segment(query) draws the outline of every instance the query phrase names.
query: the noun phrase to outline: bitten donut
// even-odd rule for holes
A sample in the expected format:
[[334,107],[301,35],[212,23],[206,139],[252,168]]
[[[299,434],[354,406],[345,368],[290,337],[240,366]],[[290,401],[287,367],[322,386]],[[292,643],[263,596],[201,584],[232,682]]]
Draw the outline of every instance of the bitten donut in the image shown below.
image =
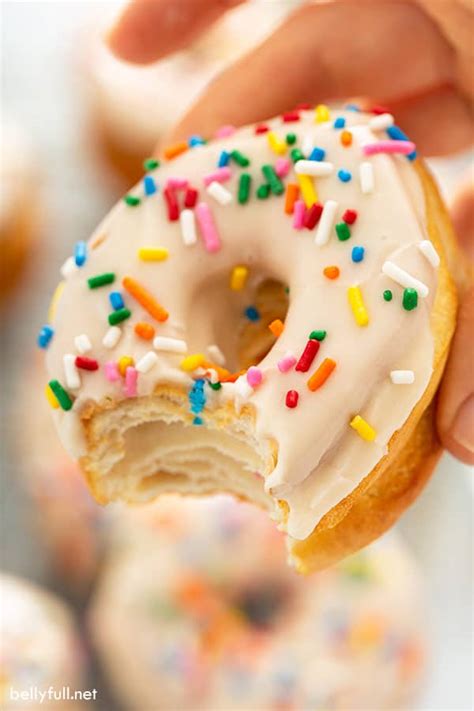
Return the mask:
[[50,378],[47,392],[63,442],[79,463],[98,501],[145,502],[167,492],[201,494],[227,491],[265,506],[286,531],[293,560],[302,573],[320,568],[367,544],[390,526],[420,491],[439,455],[431,402],[442,373],[455,323],[456,293],[447,268],[456,250],[448,218],[433,182],[416,155],[416,149],[387,114],[374,115],[319,106],[315,110],[297,109],[265,123],[236,130],[225,125],[210,143],[196,136],[166,148],[162,165],[150,159],[148,173],[99,226],[89,242],[80,242],[62,268],[63,281],[54,299],[54,315],[38,336],[46,352]]
[[418,690],[426,662],[420,582],[414,562],[396,539],[383,540],[340,565],[307,579],[296,575],[286,564],[283,538],[261,511],[217,496],[213,500],[160,502],[144,527],[142,514],[118,530],[122,540],[99,582],[88,621],[102,664],[119,699],[131,710],[190,709],[257,711],[317,709],[348,711],[356,709],[408,709]]

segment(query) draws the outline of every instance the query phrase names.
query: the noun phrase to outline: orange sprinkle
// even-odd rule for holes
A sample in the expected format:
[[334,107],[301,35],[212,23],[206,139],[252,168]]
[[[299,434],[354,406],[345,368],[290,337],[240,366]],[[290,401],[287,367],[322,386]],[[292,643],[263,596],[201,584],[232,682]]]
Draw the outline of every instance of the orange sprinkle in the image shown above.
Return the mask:
[[134,297],[137,302],[154,318],[159,322],[163,322],[167,320],[169,315],[167,311],[159,303],[140,283],[130,277],[124,277],[122,281],[123,286],[130,295]]
[[333,280],[338,278],[340,274],[340,269],[336,266],[329,266],[324,268],[323,273],[326,278]]
[[308,380],[307,383],[308,388],[313,392],[320,388],[326,381],[336,367],[336,362],[330,358],[326,358]]
[[268,327],[271,332],[272,332],[274,336],[278,338],[280,336],[284,329],[284,324],[280,319],[276,319],[270,323]]
[[242,375],[246,373],[246,369],[233,373],[231,373],[226,377],[221,379],[221,382],[234,382]]
[[351,132],[347,130],[343,130],[340,135],[340,140],[342,145],[347,147],[351,145],[352,143],[352,134]]
[[138,322],[134,328],[136,335],[145,340],[151,340],[155,335],[155,328],[150,324],[146,322]]
[[294,205],[299,196],[299,185],[290,182],[287,186],[285,198],[285,206],[284,210],[286,214],[292,214],[294,209]]
[[227,377],[231,375],[230,371],[209,361],[205,360],[200,367],[207,369],[212,369],[216,371],[220,381],[224,381]]
[[188,150],[188,144],[185,140],[174,144],[168,145],[170,146],[165,147],[163,152],[164,156],[167,160],[171,160],[187,150]]

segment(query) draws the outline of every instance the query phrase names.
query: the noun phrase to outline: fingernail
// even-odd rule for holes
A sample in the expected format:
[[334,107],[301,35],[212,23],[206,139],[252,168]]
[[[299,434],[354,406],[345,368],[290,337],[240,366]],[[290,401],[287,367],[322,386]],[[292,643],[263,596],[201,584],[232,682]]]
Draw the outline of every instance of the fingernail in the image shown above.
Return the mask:
[[471,453],[474,453],[474,395],[470,395],[462,404],[459,408],[455,418],[451,433],[453,438],[461,445]]

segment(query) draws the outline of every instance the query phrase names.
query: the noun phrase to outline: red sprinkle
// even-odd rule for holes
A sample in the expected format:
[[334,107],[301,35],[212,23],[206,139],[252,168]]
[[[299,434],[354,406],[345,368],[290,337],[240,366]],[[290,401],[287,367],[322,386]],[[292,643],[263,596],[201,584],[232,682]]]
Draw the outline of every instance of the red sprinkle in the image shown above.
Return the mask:
[[198,191],[192,187],[188,187],[185,194],[184,201],[184,206],[187,208],[193,208],[196,204],[198,196]]
[[299,121],[300,117],[299,112],[297,110],[293,111],[287,112],[282,115],[282,121],[286,123]]
[[370,112],[377,115],[388,113],[390,113],[390,109],[382,105],[374,105],[370,108]]
[[307,343],[303,352],[299,360],[296,365],[295,370],[303,372],[307,372],[311,366],[314,359],[320,347],[320,341],[310,339]]
[[263,124],[260,124],[255,127],[255,132],[258,136],[258,134],[263,134],[269,131],[269,127],[267,125]]
[[304,226],[308,229],[313,229],[319,220],[321,216],[323,210],[323,206],[319,203],[315,203],[306,211],[304,219]]
[[174,190],[170,188],[166,188],[164,191],[164,195],[167,205],[168,217],[170,221],[177,221],[179,218],[179,208],[176,196]]
[[294,108],[297,110],[309,110],[312,108],[312,104],[308,103],[300,103]]
[[88,357],[82,356],[76,356],[75,363],[76,367],[82,369],[90,371],[94,371],[98,370],[99,366],[98,361],[94,359]]
[[351,209],[347,209],[344,213],[342,217],[343,221],[347,224],[350,225],[354,224],[357,218],[358,214],[356,210]]
[[289,390],[286,395],[286,400],[285,400],[287,408],[294,408],[297,406],[299,397],[299,393],[297,391],[293,390]]

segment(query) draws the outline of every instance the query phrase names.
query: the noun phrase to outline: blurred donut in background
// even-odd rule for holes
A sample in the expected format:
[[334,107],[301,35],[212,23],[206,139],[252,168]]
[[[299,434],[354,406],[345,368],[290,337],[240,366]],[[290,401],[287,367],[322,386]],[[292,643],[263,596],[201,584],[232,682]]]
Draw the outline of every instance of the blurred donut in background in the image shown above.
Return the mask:
[[103,666],[115,692],[128,709],[258,709],[262,711],[382,709],[406,708],[417,692],[424,669],[422,598],[417,569],[402,544],[392,537],[383,540],[336,567],[304,579],[288,568],[282,536],[259,510],[223,497],[208,500],[166,499],[159,504],[127,515],[116,528],[110,556],[100,579],[89,614],[89,628]]
[[53,710],[70,711],[87,710],[88,706],[84,700],[68,700],[66,696],[49,699],[46,695],[41,702],[40,692],[47,693],[50,686],[58,695],[67,686],[73,695],[74,691],[84,689],[84,662],[83,651],[73,621],[72,615],[65,603],[49,592],[21,579],[0,573],[0,598],[2,602],[2,613],[0,623],[0,706],[3,711],[17,710],[22,711]]

